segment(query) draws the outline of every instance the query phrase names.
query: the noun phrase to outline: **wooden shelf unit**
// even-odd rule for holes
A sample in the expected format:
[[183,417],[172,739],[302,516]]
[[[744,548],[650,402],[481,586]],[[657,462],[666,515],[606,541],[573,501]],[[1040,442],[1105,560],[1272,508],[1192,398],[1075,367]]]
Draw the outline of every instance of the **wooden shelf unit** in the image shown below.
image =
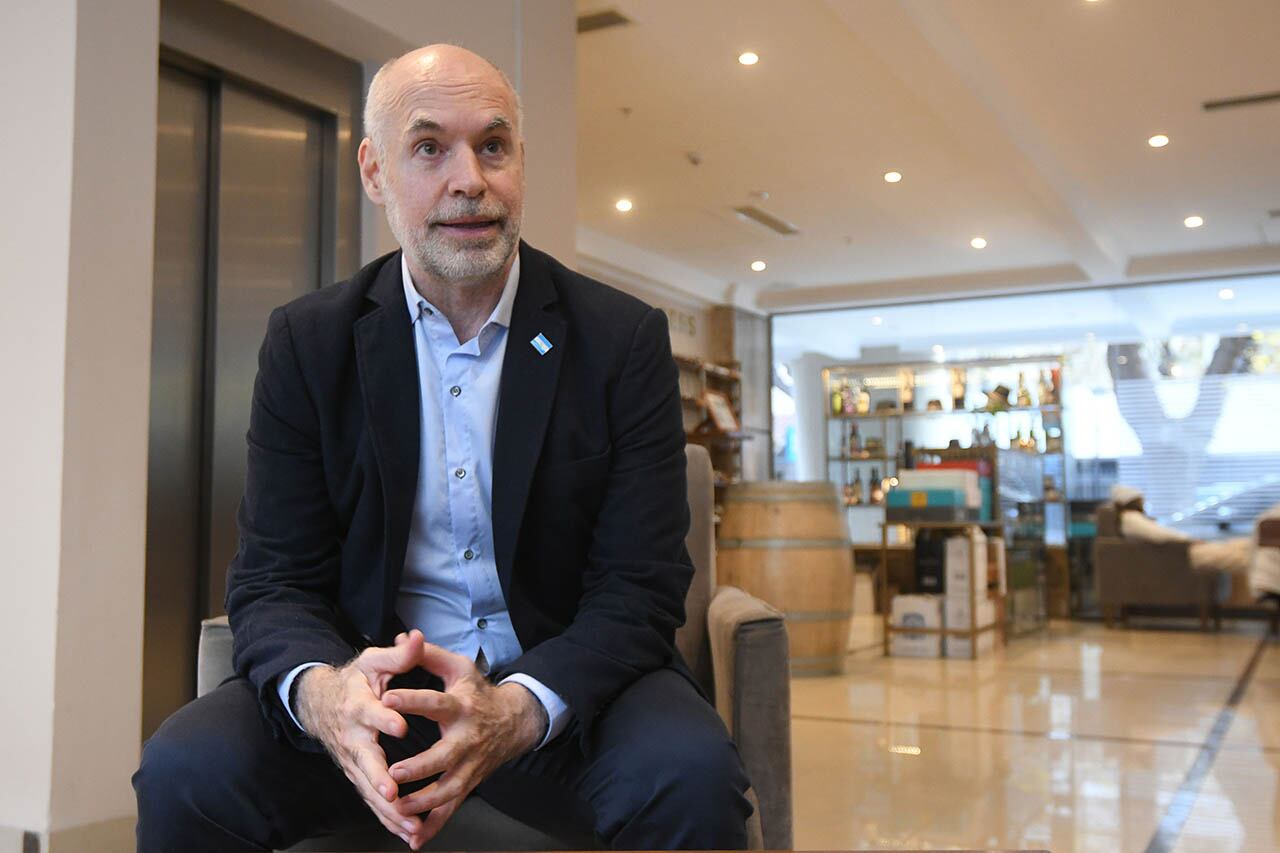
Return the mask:
[[[968,584],[970,624],[967,628],[933,628],[901,627],[892,625],[892,609],[888,586],[889,579],[888,558],[889,551],[888,532],[890,524],[881,524],[882,534],[880,568],[878,574],[879,596],[885,605],[883,609],[883,655],[890,656],[891,635],[896,633],[934,635],[941,635],[943,639],[942,657],[946,657],[945,638],[969,639],[970,659],[977,659],[979,635],[988,631],[999,631],[1002,644],[1007,644],[1008,637],[1005,620],[1001,618],[1005,597],[997,590],[993,595],[989,589],[989,577],[982,587],[985,595],[996,603],[997,618],[985,626],[978,626],[978,594],[973,583]],[[893,522],[892,524],[914,529],[950,529],[966,531],[970,542],[971,560],[978,547],[977,532],[989,530],[1002,531],[1003,525],[998,522],[958,522]],[[985,547],[982,562],[984,570],[988,563]],[[943,611],[945,620],[945,601]]]
[[[723,364],[690,357],[676,355],[674,359],[679,371],[679,379],[686,441],[706,447],[710,455],[714,472],[716,493],[716,522],[719,520],[724,487],[742,480],[742,443],[754,436],[742,429],[742,375],[737,363]],[[715,423],[708,409],[705,396],[708,391],[717,392],[727,397],[740,428],[733,431],[722,431]]]

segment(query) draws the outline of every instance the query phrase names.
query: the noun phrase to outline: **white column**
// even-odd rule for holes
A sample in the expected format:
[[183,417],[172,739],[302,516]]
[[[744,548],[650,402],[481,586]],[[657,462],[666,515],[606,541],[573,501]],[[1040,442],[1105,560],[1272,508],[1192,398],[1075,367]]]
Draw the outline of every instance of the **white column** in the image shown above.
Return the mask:
[[789,364],[795,385],[797,460],[797,479],[804,481],[817,481],[829,479],[826,468],[826,442],[824,414],[827,404],[821,377],[821,369],[832,362],[830,358],[820,354],[806,353]]
[[40,837],[42,849],[131,849],[134,806],[128,778],[137,765],[139,749],[156,117],[158,0],[122,0],[106,3],[50,0],[8,5],[0,32],[0,109],[7,118],[0,139],[1,174],[0,259],[3,269],[0,321],[0,385],[6,396],[0,427],[0,555],[0,682],[6,686],[0,713],[0,849],[16,849],[26,831]]

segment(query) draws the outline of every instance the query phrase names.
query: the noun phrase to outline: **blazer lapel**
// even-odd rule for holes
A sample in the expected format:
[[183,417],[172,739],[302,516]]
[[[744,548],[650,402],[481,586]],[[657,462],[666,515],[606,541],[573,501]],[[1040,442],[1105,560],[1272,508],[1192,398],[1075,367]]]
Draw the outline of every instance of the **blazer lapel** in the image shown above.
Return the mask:
[[[559,298],[544,257],[521,242],[521,273],[507,341],[500,386],[493,464],[492,521],[498,573],[504,596],[509,593],[516,541],[555,395],[559,373],[566,345],[565,320],[555,305]],[[543,355],[533,342],[540,336],[552,346]]]
[[359,375],[371,436],[383,486],[386,515],[384,526],[386,556],[383,616],[394,615],[394,601],[403,568],[416,491],[420,460],[420,389],[411,320],[405,302],[399,253],[385,263],[366,296],[377,305],[353,325]]

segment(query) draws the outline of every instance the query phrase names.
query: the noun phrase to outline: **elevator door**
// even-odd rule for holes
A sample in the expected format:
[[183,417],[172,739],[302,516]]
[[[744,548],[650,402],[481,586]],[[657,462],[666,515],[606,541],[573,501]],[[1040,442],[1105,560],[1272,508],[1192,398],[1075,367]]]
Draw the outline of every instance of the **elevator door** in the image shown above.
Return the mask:
[[319,286],[323,260],[325,136],[333,131],[324,117],[250,88],[161,66],[159,79],[155,272],[149,474],[146,614],[144,632],[144,736],[150,734],[168,714],[193,697],[199,619],[223,612],[226,569],[239,544],[235,518],[244,483],[248,419],[259,350],[270,310]]

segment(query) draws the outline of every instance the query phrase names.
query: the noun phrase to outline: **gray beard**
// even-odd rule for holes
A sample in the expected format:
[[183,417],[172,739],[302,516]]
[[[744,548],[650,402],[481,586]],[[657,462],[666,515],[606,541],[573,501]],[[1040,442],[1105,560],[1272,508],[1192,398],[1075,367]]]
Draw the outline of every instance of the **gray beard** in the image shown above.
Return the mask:
[[[451,282],[489,278],[499,273],[518,246],[521,221],[520,216],[503,210],[501,231],[489,243],[462,248],[451,245],[443,234],[432,230],[429,224],[411,225],[403,221],[397,203],[388,195],[385,199],[386,213],[390,229],[402,248],[414,261],[418,268],[434,279]],[[455,215],[481,215],[471,211],[458,211]],[[493,211],[486,211],[483,215],[492,215]]]

